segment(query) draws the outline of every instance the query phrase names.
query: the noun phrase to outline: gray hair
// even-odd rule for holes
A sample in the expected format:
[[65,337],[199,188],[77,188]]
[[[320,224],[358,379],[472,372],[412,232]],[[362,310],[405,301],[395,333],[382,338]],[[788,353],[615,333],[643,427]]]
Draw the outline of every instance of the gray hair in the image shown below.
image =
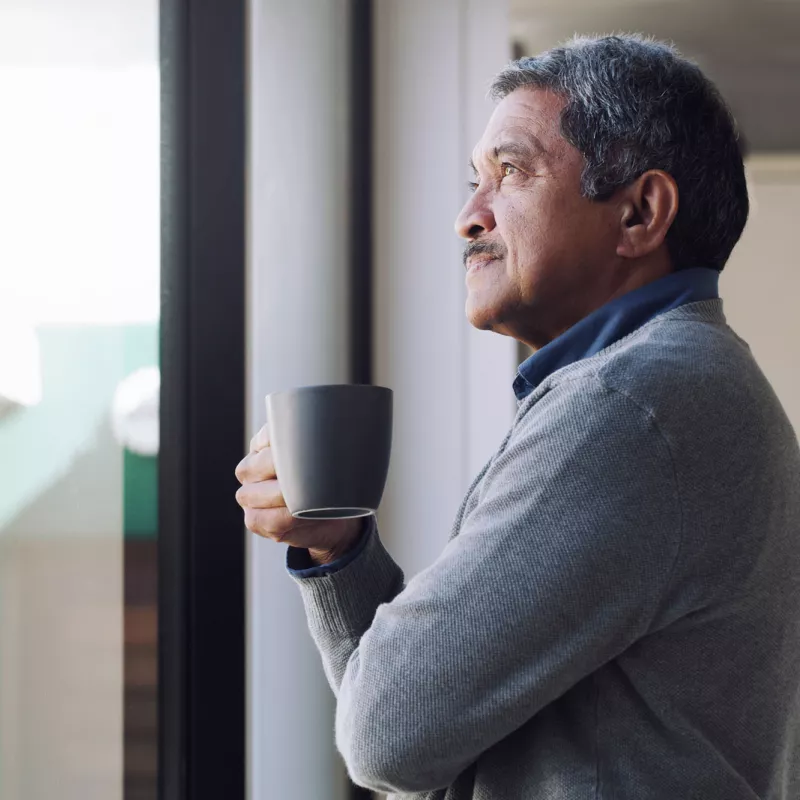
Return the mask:
[[673,47],[636,34],[601,37],[576,37],[562,46],[533,57],[516,60],[501,71],[492,84],[491,95],[497,101],[520,87],[546,88],[567,99],[560,122],[562,136],[582,153],[585,163],[580,186],[583,195],[599,202],[606,199],[649,169],[662,169],[675,179],[679,192],[679,210],[666,238],[674,269],[704,266],[722,270],[745,225],[749,204],[740,143],[733,116],[716,87],[695,64],[682,57]]

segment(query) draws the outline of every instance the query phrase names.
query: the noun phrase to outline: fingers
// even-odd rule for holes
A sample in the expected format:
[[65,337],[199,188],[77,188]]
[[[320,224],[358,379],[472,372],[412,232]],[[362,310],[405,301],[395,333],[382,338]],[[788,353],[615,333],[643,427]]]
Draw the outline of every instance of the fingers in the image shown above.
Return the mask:
[[277,480],[268,480],[260,482],[246,483],[236,492],[236,500],[244,509],[271,509],[285,507],[286,505]]
[[245,508],[245,524],[248,530],[265,538],[280,542],[295,528],[298,521],[294,519],[288,509],[285,507],[273,509]]
[[262,450],[270,445],[269,428],[268,424],[265,424],[256,434],[251,440],[250,445],[250,454]]
[[277,479],[270,443],[268,426],[264,425],[251,441],[249,454],[240,462],[235,471],[237,478],[242,485],[236,494],[236,499],[245,512],[245,524],[248,529],[259,535],[279,541],[291,530],[295,521],[286,507]]
[[276,473],[271,449],[267,445],[265,448],[257,451],[252,451],[240,462],[235,471],[236,476],[240,483],[253,483],[263,481],[270,480],[276,477]]

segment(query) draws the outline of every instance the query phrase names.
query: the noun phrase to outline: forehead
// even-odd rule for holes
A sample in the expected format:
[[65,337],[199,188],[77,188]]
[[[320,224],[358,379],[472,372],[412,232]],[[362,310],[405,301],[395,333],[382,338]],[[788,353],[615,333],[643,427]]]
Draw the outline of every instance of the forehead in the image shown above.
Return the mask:
[[563,98],[548,90],[524,87],[511,92],[496,106],[489,120],[486,128],[473,153],[475,159],[490,156],[495,145],[501,142],[518,141],[540,150],[539,143],[549,155],[557,155],[569,145],[560,134],[560,115],[565,103]]

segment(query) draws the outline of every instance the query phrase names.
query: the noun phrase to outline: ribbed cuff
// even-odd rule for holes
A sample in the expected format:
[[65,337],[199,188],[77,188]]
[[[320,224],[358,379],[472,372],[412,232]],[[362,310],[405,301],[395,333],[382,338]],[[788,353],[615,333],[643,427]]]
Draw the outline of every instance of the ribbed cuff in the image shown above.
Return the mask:
[[302,577],[289,573],[300,588],[310,628],[321,633],[332,633],[337,635],[360,636],[370,625],[378,606],[393,599],[403,587],[403,572],[381,544],[374,518],[366,535],[367,539],[360,554],[340,570],[318,577]]

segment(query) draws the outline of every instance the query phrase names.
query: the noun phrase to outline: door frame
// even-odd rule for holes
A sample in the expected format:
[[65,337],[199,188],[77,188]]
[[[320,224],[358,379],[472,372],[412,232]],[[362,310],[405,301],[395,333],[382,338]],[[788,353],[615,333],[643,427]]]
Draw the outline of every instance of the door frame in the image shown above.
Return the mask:
[[233,498],[237,485],[234,475],[245,438],[245,11],[244,0],[226,0],[224,8],[211,0],[160,0],[162,267],[160,444],[159,467],[159,797],[163,800],[213,800],[245,796],[245,537],[240,509]]

